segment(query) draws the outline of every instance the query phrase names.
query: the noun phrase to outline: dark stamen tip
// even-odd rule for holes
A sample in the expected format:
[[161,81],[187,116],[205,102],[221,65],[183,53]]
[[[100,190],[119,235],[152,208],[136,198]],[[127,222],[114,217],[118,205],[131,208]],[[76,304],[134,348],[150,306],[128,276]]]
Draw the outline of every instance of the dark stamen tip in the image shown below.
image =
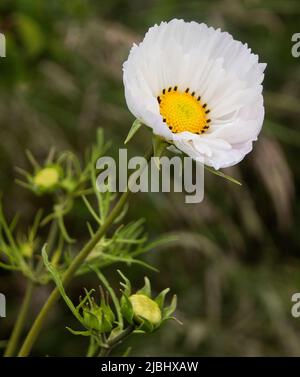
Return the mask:
[[170,86],[168,89],[168,92],[170,92],[172,88]]
[[164,88],[163,90],[163,94],[165,94],[166,90]]
[[195,92],[192,92],[191,95],[194,96],[195,94]]
[[200,101],[201,97],[202,96],[198,96],[197,99],[197,101]]
[[204,103],[203,106],[203,108],[206,108],[207,107],[207,103]]
[[163,122],[166,122],[166,118],[163,118]]
[[174,89],[174,91],[177,91],[177,88],[179,87],[175,86]]
[[188,87],[185,91],[187,94],[189,92],[189,88]]

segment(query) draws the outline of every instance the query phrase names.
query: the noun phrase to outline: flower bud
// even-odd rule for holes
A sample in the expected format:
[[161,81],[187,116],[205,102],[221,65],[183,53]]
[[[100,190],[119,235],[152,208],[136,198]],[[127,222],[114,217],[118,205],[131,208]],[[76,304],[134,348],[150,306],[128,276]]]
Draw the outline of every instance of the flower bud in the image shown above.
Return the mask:
[[101,326],[102,312],[99,307],[98,310],[92,309],[94,310],[90,311],[85,310],[83,314],[84,321],[87,327],[95,330],[100,331],[101,330]]
[[142,319],[145,319],[154,325],[159,325],[162,319],[162,314],[160,309],[157,303],[145,295],[143,294],[134,294],[129,297],[129,300],[131,303],[134,315],[134,318],[139,321],[142,321]]
[[112,311],[109,306],[102,304],[101,306],[97,306],[94,302],[92,307],[87,306],[83,308],[83,316],[84,322],[87,328],[95,330],[101,332],[107,332],[111,331],[114,320],[114,315]]
[[58,184],[60,176],[60,172],[57,166],[52,166],[50,167],[46,167],[37,172],[33,179],[33,182],[39,189],[44,190],[49,190],[53,188]]
[[72,192],[76,189],[77,185],[77,184],[76,180],[70,178],[66,178],[62,180],[60,185],[61,185],[62,188],[68,192]]
[[31,258],[33,254],[34,250],[33,244],[29,242],[25,242],[20,245],[20,249],[22,254],[25,258]]

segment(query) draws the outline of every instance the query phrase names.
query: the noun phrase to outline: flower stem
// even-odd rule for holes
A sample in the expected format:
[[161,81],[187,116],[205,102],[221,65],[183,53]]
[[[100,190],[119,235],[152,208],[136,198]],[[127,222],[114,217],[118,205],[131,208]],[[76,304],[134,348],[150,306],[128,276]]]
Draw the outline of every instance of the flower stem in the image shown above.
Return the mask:
[[101,348],[101,350],[99,354],[99,357],[104,357],[108,356],[113,349],[123,341],[133,332],[134,328],[135,327],[131,325],[129,326],[117,336],[110,341],[108,343],[108,348]]
[[35,285],[33,281],[28,281],[25,294],[19,314],[11,335],[10,339],[9,339],[5,353],[4,352],[4,357],[11,357],[13,356],[19,341],[25,323],[32,298],[33,293]]
[[86,357],[93,357],[97,351],[98,350],[98,346],[95,341],[93,337],[90,337],[90,341],[89,346]]
[[[62,282],[65,287],[69,284],[78,269],[96,245],[106,233],[109,228],[121,212],[125,205],[130,194],[130,185],[131,177],[130,175],[127,191],[122,194],[119,200],[108,216],[103,224],[86,245],[82,249],[73,260],[73,261],[65,272],[62,277]],[[50,295],[39,313],[32,326],[22,346],[18,355],[20,357],[24,357],[28,356],[32,348],[40,333],[50,311],[60,296],[59,288],[55,288]],[[153,153],[152,149],[144,156],[148,163]]]

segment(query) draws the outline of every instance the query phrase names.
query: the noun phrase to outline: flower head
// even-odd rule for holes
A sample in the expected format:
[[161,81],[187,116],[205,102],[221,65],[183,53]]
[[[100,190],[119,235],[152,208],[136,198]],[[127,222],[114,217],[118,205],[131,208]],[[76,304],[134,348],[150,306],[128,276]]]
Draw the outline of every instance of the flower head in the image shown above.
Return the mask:
[[45,167],[38,171],[34,177],[33,180],[34,185],[41,190],[47,191],[51,190],[57,186],[59,182],[60,176],[61,174],[59,166],[54,165],[52,166]]
[[252,143],[257,137],[261,129],[264,117],[262,90],[263,73],[266,65],[258,62],[258,56],[253,54],[247,46],[233,39],[231,35],[203,24],[174,19],[168,23],[164,22],[149,29],[140,45],[134,45],[124,66],[124,82],[127,105],[136,118],[153,129],[153,133],[160,136],[193,158],[217,169],[234,165],[243,159],[252,149]]

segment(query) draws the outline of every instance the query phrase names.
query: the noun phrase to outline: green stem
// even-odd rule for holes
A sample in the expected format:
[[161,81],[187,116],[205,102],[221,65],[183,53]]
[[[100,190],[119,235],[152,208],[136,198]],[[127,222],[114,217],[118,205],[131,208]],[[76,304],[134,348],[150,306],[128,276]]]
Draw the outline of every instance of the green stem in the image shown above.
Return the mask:
[[91,335],[90,340],[89,346],[86,357],[93,357],[97,351],[98,347],[98,344],[97,346],[96,342],[92,336]]
[[23,328],[26,321],[27,316],[31,301],[34,289],[35,284],[31,281],[28,281],[24,299],[16,322],[7,346],[6,350],[4,354],[4,357],[10,357],[14,356],[14,353],[18,344]]
[[[130,187],[131,175],[129,182],[127,191],[122,194],[119,200],[101,227],[73,260],[73,261],[65,272],[62,277],[62,284],[66,287],[69,283],[78,269],[96,245],[106,233],[109,228],[121,212],[125,205],[130,194]],[[20,357],[24,357],[28,356],[32,348],[40,333],[50,311],[60,296],[59,288],[55,288],[50,295],[39,313],[32,326],[22,346],[18,355]],[[148,162],[153,153],[152,149],[144,156]]]
[[130,325],[123,331],[118,335],[110,341],[108,343],[108,348],[101,348],[101,350],[99,354],[99,357],[105,357],[109,355],[113,349],[123,341],[133,332],[134,328],[132,325]]

